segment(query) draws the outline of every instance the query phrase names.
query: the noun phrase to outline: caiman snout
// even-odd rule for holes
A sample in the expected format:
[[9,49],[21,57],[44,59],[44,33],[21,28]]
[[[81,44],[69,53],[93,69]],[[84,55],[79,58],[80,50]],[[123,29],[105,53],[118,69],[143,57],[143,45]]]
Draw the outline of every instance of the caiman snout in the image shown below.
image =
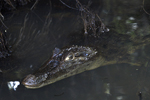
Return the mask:
[[31,87],[36,86],[36,79],[35,75],[33,75],[29,74],[22,82],[23,85],[25,85],[25,87],[30,87],[33,86]]
[[86,62],[97,54],[97,51],[94,49],[90,47],[78,46],[71,46],[70,48],[66,48],[61,50],[59,48],[55,48],[54,52],[53,50],[53,55],[47,63],[46,63],[34,73],[29,75],[23,80],[22,84],[27,88],[36,89],[34,88],[39,88],[46,85],[50,84],[65,78],[76,74],[80,72],[85,71],[86,68],[83,67],[87,67],[86,64],[87,66]]

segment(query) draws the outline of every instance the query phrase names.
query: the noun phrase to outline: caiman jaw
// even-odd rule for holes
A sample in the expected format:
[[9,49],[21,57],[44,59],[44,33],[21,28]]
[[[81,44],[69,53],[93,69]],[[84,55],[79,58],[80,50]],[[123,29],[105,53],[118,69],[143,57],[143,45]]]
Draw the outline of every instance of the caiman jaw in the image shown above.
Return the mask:
[[44,82],[48,76],[46,75],[48,74],[45,74],[37,76],[30,74],[26,76],[26,77],[22,82],[22,83],[26,88],[30,88],[33,89],[42,87],[44,85],[43,81]]
[[26,77],[22,82],[23,85],[27,88],[34,88],[35,87],[36,88],[37,87],[35,79],[36,77],[33,75],[30,74],[27,76]]
[[[33,85],[34,81],[32,80],[36,77],[33,75],[29,74],[22,82],[22,84],[26,86],[27,87],[31,85]],[[27,82],[27,80],[28,80],[28,81]]]
[[91,48],[92,47],[76,46],[70,46],[72,47],[61,50],[57,48],[53,51],[53,55],[51,59],[44,65],[41,68],[31,75],[31,74],[26,77],[23,81],[22,84],[25,85],[26,88],[30,88],[32,89],[39,88],[46,85],[53,83],[57,81],[73,75],[78,74],[78,72],[83,72],[80,70],[83,70],[84,66],[86,69],[87,65],[86,64],[90,62],[89,59],[90,59],[97,54],[97,51]]

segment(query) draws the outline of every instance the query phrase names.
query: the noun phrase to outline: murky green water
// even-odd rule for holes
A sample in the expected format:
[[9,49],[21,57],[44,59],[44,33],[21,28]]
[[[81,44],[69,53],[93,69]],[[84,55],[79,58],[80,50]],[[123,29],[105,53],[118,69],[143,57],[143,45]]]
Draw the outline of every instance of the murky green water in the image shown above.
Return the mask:
[[[0,64],[0,69],[3,71],[0,74],[0,100],[67,100],[150,100],[150,83],[149,79],[150,73],[150,66],[149,62],[150,58],[150,43],[145,43],[138,48],[131,54],[129,58],[122,56],[124,60],[125,59],[129,60],[134,63],[142,62],[139,66],[135,65],[131,65],[127,63],[122,63],[108,64],[105,66],[100,67],[94,70],[88,71],[82,73],[60,81],[42,88],[33,90],[27,89],[22,85],[19,85],[16,91],[8,88],[7,82],[12,81],[21,81],[27,75],[33,72],[41,66],[46,60],[50,58],[55,47],[60,48],[73,45],[83,45],[84,38],[82,34],[83,32],[83,25],[82,21],[80,17],[80,12],[72,9],[70,9],[63,5],[58,1],[54,1],[52,0],[51,5],[49,1],[44,2],[40,1],[38,3],[32,11],[26,6],[19,8],[13,12],[5,13],[5,23],[9,29],[7,29],[7,36],[9,43],[12,47],[11,46],[12,55],[5,59],[1,59]],[[102,0],[93,0],[90,8],[96,12],[101,17],[104,24],[110,29],[110,33],[104,33],[101,38],[103,40],[107,37],[105,41],[109,41],[112,35],[107,34],[117,34],[128,35],[127,39],[134,40],[138,41],[137,37],[142,37],[150,35],[150,31],[149,24],[150,20],[149,15],[145,13],[141,7],[143,2],[140,0]],[[75,7],[74,1],[63,0],[70,6]],[[147,0],[145,2],[145,9],[150,12],[149,7],[150,2]],[[85,5],[87,4],[87,0],[81,1]],[[123,49],[118,48],[118,52]],[[135,46],[132,44],[131,48]],[[112,50],[110,57],[113,53]],[[121,42],[120,45],[124,45]]]

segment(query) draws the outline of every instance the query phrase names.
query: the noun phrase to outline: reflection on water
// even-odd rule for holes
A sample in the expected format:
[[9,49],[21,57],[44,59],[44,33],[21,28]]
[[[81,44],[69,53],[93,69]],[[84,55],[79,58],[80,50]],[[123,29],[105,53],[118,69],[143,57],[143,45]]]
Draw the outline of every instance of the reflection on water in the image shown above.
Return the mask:
[[[150,66],[149,62],[150,56],[150,43],[144,42],[140,46],[141,38],[145,36],[145,42],[147,38],[148,40],[148,35],[150,35],[149,24],[149,16],[141,8],[142,2],[139,0],[126,0],[122,1],[118,0],[105,0],[101,1],[94,0],[92,1],[91,10],[94,9],[96,11],[110,30],[109,36],[106,32],[101,36],[101,40],[103,43],[103,39],[107,43],[112,43],[111,47],[115,47],[111,50],[108,50],[107,54],[101,54],[110,60],[117,58],[116,54],[122,54],[121,58],[131,62],[136,63],[135,65],[131,65],[127,63],[117,63],[117,60],[115,64],[109,63],[102,67],[73,76],[42,88],[33,90],[27,89],[22,85],[19,85],[16,91],[12,90],[9,90],[7,82],[12,81],[17,81],[21,82],[24,77],[29,74],[33,72],[37,69],[51,56],[53,51],[55,47],[62,48],[67,46],[76,45],[82,45],[86,43],[84,41],[82,20],[79,18],[80,14],[77,10],[70,9],[63,5],[59,2],[52,0],[51,3],[48,1],[43,2],[39,1],[33,10],[29,10],[30,7],[26,6],[19,8],[13,12],[5,13],[4,16],[6,16],[4,23],[8,26],[7,35],[8,41],[11,46],[12,55],[5,59],[1,59],[0,65],[2,72],[0,72],[0,98],[3,100],[60,100],[102,100],[141,100],[139,99],[150,100],[150,83],[149,79],[150,73]],[[116,40],[112,34],[116,35],[117,34],[125,35],[128,40],[120,40],[118,36]],[[127,50],[131,49],[130,56],[124,56],[122,51],[122,47]],[[148,7],[149,1],[145,1],[145,8],[148,12],[149,8]],[[70,2],[66,0],[63,0],[68,4],[75,7],[74,2]],[[104,49],[102,50],[107,50],[107,44],[100,48]],[[87,1],[83,0],[79,0],[84,4],[87,4]],[[132,40],[136,43],[131,45],[129,40]],[[138,62],[141,65],[136,65]],[[139,44],[138,48],[135,47]],[[119,47],[116,50],[117,45]],[[114,39],[115,42],[111,41]],[[125,48],[128,47],[129,49]],[[113,53],[115,56],[114,58]]]

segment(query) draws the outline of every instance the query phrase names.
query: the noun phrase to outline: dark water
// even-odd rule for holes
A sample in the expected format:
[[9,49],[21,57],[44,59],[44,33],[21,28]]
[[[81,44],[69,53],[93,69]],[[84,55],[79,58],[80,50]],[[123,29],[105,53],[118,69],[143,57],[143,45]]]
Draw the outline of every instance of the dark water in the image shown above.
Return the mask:
[[[9,43],[12,47],[11,46],[12,55],[5,59],[1,59],[0,64],[1,69],[3,73],[0,73],[0,100],[150,100],[150,83],[149,79],[150,73],[150,45],[144,45],[139,48],[133,53],[131,57],[134,63],[140,61],[144,62],[139,66],[135,66],[125,63],[121,64],[115,63],[117,64],[103,66],[98,68],[94,70],[88,71],[82,73],[63,80],[57,82],[53,84],[35,90],[27,89],[22,85],[19,85],[16,91],[8,88],[7,82],[12,81],[20,81],[27,75],[33,72],[41,66],[46,60],[50,58],[55,47],[61,48],[66,46],[77,45],[82,45],[81,40],[83,39],[81,34],[83,33],[83,23],[80,17],[80,12],[72,9],[70,9],[63,5],[58,1],[44,1],[40,0],[37,4],[33,10],[30,10],[31,6],[30,4],[26,6],[20,7],[16,10],[11,12],[5,13],[5,20],[4,22],[8,28],[6,33]],[[128,35],[134,40],[137,36],[142,37],[150,34],[149,23],[150,23],[150,19],[149,15],[145,13],[141,7],[143,2],[140,0],[105,0],[101,1],[93,0],[90,8],[94,11],[99,14],[106,26],[112,31],[116,32],[117,34]],[[75,7],[75,2],[67,0],[63,0],[70,6]],[[149,6],[150,2],[146,0],[144,8],[148,11],[146,12],[150,11]],[[85,5],[87,4],[87,0],[81,0],[81,3]]]

